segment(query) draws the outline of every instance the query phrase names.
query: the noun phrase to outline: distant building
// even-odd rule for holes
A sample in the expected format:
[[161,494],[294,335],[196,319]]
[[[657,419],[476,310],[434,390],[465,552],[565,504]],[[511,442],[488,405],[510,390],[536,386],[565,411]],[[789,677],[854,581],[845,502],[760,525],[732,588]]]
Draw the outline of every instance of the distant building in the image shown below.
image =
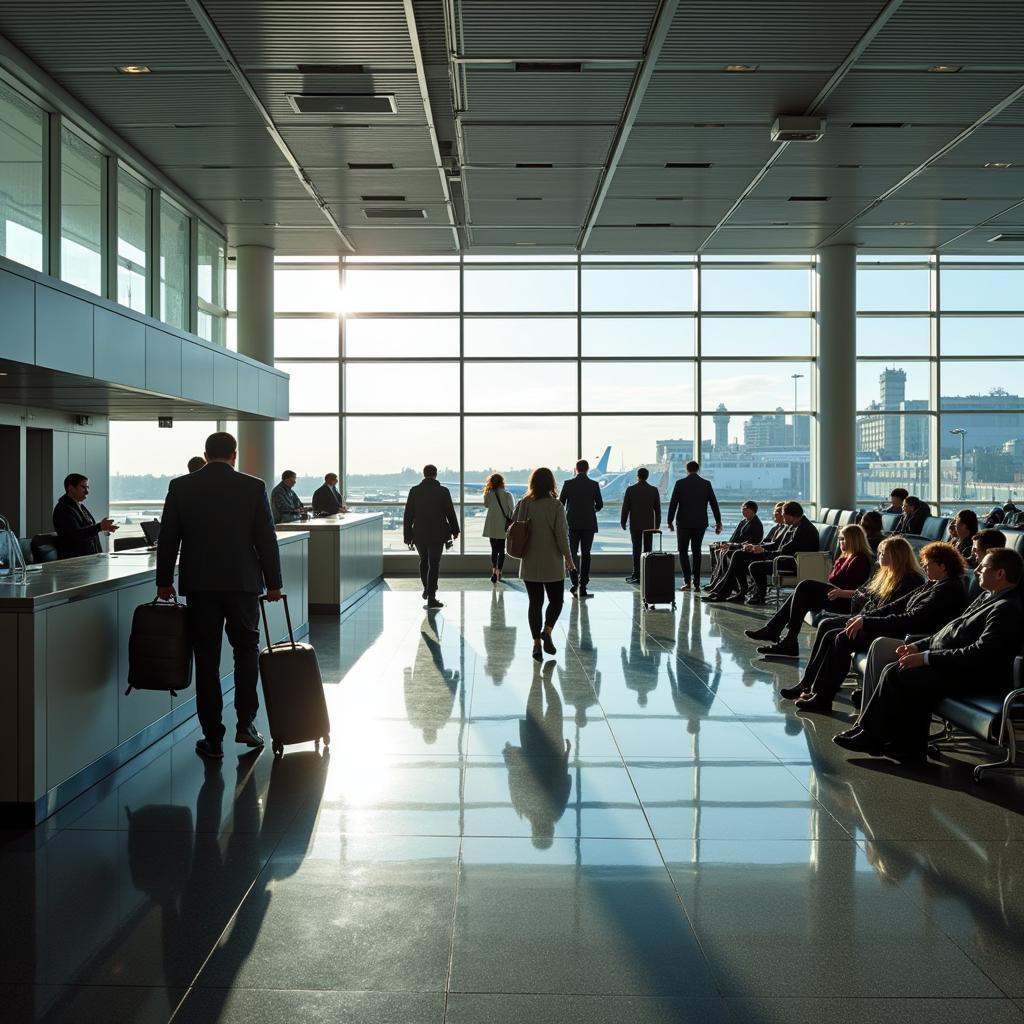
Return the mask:
[[744,425],[744,446],[749,449],[781,448],[792,447],[792,428],[787,425],[784,411],[779,407],[774,414],[760,414],[751,416]]

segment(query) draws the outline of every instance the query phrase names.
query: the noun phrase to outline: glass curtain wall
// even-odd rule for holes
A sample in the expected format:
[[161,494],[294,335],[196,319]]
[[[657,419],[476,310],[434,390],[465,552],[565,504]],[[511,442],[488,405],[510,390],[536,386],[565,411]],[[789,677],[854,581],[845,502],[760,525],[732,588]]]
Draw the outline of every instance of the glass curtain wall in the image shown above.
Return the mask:
[[61,133],[61,280],[97,294],[103,293],[103,266],[102,262],[104,203],[104,156],[70,129],[63,127]]
[[169,325],[187,330],[189,326],[188,295],[189,291],[189,217],[166,199],[161,196],[159,221],[160,277],[160,319]]
[[1024,261],[988,258],[950,257],[891,260],[863,257],[858,264],[858,368],[857,479],[859,500],[866,506],[885,504],[890,489],[902,485],[948,515],[965,506],[986,514],[995,506],[1021,498],[1024,488]]
[[348,502],[384,511],[389,549],[401,552],[401,511],[407,491],[427,461],[437,465],[459,508],[463,524],[462,551],[484,551],[482,484],[495,471],[520,492],[532,468],[547,464],[561,481],[571,475],[577,457],[588,458],[606,496],[595,551],[626,552],[630,544],[619,524],[622,495],[641,465],[647,466],[667,505],[672,483],[695,456],[713,481],[731,526],[743,500],[811,499],[810,417],[814,415],[814,320],[812,263],[809,257],[762,261],[569,257],[564,259],[366,260],[325,266],[322,262],[278,264],[275,287],[277,365],[292,375],[292,420],[278,426],[277,467],[295,469],[303,496],[340,464]]
[[43,270],[43,173],[45,118],[40,110],[0,82],[0,255],[39,271]]
[[150,189],[120,166],[117,179],[117,302],[141,313],[146,313],[148,304],[148,270],[147,255],[149,244]]
[[222,346],[226,344],[226,245],[222,238],[200,221],[197,232],[197,335]]

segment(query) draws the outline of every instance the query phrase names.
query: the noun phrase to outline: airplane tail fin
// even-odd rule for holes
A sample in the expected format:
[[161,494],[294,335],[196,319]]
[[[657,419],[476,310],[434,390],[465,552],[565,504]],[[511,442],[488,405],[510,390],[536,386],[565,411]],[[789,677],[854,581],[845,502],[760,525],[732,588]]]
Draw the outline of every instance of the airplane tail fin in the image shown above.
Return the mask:
[[592,468],[592,472],[596,475],[602,475],[606,473],[608,469],[608,465],[611,448],[609,444],[605,449],[596,466]]

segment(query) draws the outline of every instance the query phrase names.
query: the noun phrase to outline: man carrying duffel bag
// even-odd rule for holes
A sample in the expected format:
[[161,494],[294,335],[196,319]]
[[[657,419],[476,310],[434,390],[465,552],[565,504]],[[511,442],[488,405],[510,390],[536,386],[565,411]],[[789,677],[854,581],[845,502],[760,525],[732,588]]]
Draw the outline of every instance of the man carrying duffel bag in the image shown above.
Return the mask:
[[235,741],[250,747],[263,747],[264,740],[253,724],[258,707],[259,597],[265,587],[267,601],[280,600],[282,583],[279,549],[264,481],[236,471],[237,442],[231,434],[219,431],[206,438],[206,467],[171,481],[165,501],[158,544],[156,584],[159,599],[174,598],[174,569],[179,550],[178,589],[187,599],[187,616],[195,658],[197,713],[205,737],[197,742],[195,751],[206,758],[223,758],[222,694],[220,684],[220,652],[225,629],[234,654],[234,703],[237,719]]

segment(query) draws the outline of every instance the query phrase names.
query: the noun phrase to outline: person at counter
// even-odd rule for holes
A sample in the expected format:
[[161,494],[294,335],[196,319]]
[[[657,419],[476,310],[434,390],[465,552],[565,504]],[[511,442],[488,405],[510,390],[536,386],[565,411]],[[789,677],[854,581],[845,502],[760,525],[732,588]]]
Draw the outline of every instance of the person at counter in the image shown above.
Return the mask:
[[89,493],[88,477],[78,473],[72,473],[64,478],[65,493],[57,502],[53,511],[52,519],[57,538],[56,544],[58,558],[62,559],[102,553],[102,548],[99,541],[99,533],[113,534],[118,528],[111,517],[107,517],[97,522],[83,502]]
[[273,489],[270,496],[274,524],[300,521],[308,512],[294,490],[297,479],[296,473],[288,469],[282,473],[281,481]]
[[327,473],[324,478],[324,484],[317,488],[312,495],[312,507],[315,514],[322,515],[334,515],[348,510],[344,503],[337,486],[339,479],[335,473]]
[[179,552],[178,590],[187,597],[187,613],[195,660],[197,710],[204,737],[196,743],[196,753],[215,761],[223,758],[222,692],[220,682],[220,659],[222,639],[225,629],[234,654],[234,703],[237,720],[235,741],[252,748],[263,747],[264,740],[253,724],[258,707],[259,597],[265,587],[268,601],[281,599],[282,578],[279,550],[265,485],[261,479],[235,471],[238,444],[230,433],[218,432],[207,437],[205,470],[171,480],[163,510],[157,550],[156,592],[161,600],[175,598],[174,571]]

